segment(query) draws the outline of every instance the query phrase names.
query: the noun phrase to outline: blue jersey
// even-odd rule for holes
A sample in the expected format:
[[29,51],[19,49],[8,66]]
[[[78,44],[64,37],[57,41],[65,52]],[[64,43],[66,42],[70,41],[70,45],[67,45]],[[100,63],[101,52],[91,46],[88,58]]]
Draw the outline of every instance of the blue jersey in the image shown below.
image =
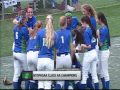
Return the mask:
[[93,37],[91,28],[89,27],[88,26],[84,32],[84,44],[88,45],[86,46],[91,45],[91,48],[90,49],[86,49],[89,51],[93,49],[95,49],[96,43],[96,39]]
[[16,20],[19,21],[20,16],[18,16],[17,15]]
[[90,18],[91,23],[93,26],[96,31],[97,29],[97,27],[96,20],[92,15]]
[[27,43],[29,38],[29,33],[26,27],[24,26],[22,26],[19,30],[18,25],[15,25],[13,32],[14,30],[14,44],[15,42],[14,52],[21,52],[19,53],[24,52],[26,52]]
[[30,17],[26,23],[27,26],[33,29],[35,24],[37,21],[36,17],[34,16],[33,15],[31,19]]
[[59,54],[69,53],[70,51],[70,45],[72,38],[71,31],[66,29],[61,29],[57,31],[56,30],[57,36],[57,49]]
[[46,34],[46,29],[43,29],[37,32],[36,40],[37,42],[40,46],[38,57],[39,58],[51,58],[52,60],[53,56],[53,50],[55,46],[56,42],[56,35],[55,33],[54,41],[54,45],[53,46],[49,48],[46,46],[46,42],[45,38]]
[[77,4],[78,2],[78,0],[72,0],[72,4]]
[[30,37],[28,42],[27,51],[38,51],[37,42],[36,41],[36,37],[32,38],[34,37]]
[[100,46],[100,50],[107,50],[108,49],[110,45],[109,44],[110,42],[109,31],[107,27],[108,26],[101,26],[99,30],[100,34],[100,37],[99,42],[103,44],[104,45]]
[[72,30],[76,28],[79,23],[79,22],[77,18],[78,17],[72,17],[72,20],[70,24],[68,26],[67,24],[67,29],[70,30]]

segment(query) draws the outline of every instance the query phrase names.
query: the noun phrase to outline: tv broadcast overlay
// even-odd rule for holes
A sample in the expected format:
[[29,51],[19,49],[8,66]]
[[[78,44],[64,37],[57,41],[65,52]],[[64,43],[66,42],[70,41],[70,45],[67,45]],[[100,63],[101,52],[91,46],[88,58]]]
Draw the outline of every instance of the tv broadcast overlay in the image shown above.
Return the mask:
[[25,80],[81,80],[81,71],[75,70],[77,71],[72,71],[74,70],[70,71],[26,71],[22,73],[22,78]]

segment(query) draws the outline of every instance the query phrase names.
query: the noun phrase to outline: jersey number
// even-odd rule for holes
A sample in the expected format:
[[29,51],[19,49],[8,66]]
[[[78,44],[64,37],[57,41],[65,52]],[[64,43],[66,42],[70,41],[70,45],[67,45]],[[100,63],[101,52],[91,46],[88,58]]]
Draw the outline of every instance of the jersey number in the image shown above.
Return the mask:
[[15,33],[16,39],[18,39],[18,32]]
[[62,43],[64,43],[64,37],[62,36],[61,35]]

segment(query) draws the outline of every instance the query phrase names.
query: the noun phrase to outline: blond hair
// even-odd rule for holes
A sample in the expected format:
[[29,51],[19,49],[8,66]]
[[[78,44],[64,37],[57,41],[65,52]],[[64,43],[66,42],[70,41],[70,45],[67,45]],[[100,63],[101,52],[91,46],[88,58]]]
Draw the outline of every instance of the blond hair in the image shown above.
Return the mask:
[[66,16],[61,16],[59,19],[60,26],[62,27],[66,25],[67,25],[67,21]]
[[37,32],[42,26],[42,23],[39,19],[35,24],[34,29],[31,33],[30,36],[34,38],[35,37]]
[[46,44],[49,49],[54,43],[53,38],[54,40],[54,32],[53,23],[53,19],[52,15],[48,15],[46,18]]
[[95,10],[92,5],[88,4],[85,4],[81,5],[81,7],[82,11],[84,8],[89,14],[90,12],[90,15],[95,17],[97,19],[96,11]]

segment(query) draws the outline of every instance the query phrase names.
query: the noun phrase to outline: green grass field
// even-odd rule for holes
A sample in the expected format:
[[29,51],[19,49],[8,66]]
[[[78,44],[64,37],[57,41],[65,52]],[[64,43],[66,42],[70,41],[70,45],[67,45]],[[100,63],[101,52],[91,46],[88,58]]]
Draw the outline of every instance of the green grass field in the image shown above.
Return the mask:
[[[120,22],[120,0],[80,0],[82,4],[85,3],[90,3],[95,7],[97,12],[100,12],[98,11],[104,12],[107,18],[110,30],[111,37],[116,36],[120,36],[120,29],[119,31],[120,25],[119,26]],[[12,19],[7,20],[1,21],[0,22],[0,57],[2,57],[12,55],[12,49],[11,51],[13,40],[13,33],[12,29],[13,29]],[[56,30],[59,26],[59,17],[62,15],[64,15],[64,13],[60,13],[62,14],[57,14],[53,15],[54,19],[54,27]],[[81,15],[82,16],[81,12],[74,12],[73,15],[77,16],[80,21],[80,19]],[[41,19],[39,20],[43,20],[45,19],[45,15],[43,16],[37,16],[38,20]]]

